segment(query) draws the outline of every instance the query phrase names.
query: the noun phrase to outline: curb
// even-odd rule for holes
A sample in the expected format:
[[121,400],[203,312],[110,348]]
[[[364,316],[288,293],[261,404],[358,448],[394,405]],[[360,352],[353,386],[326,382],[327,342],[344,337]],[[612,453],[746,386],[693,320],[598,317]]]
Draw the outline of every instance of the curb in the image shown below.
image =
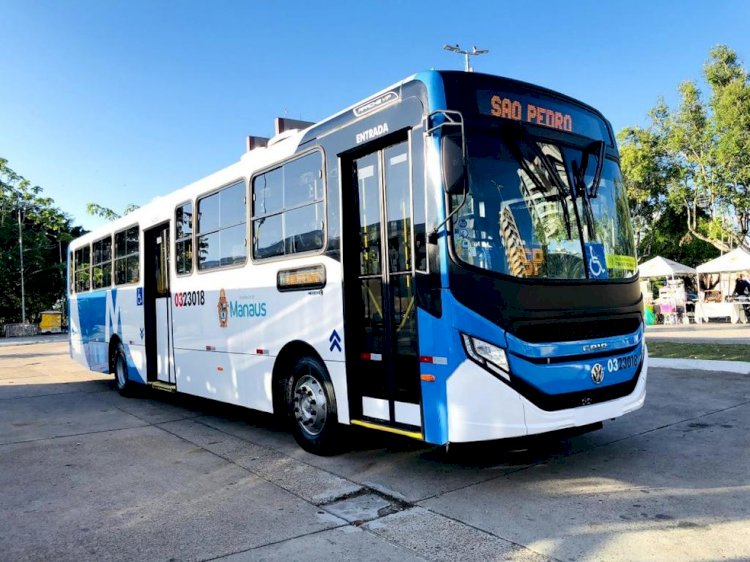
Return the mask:
[[68,334],[56,334],[54,335],[44,335],[25,337],[14,337],[8,338],[4,337],[0,337],[0,348],[5,347],[20,346],[38,344],[68,342]]
[[649,367],[654,367],[687,370],[702,370],[726,372],[750,375],[750,362],[710,360],[684,359],[659,358],[649,357]]

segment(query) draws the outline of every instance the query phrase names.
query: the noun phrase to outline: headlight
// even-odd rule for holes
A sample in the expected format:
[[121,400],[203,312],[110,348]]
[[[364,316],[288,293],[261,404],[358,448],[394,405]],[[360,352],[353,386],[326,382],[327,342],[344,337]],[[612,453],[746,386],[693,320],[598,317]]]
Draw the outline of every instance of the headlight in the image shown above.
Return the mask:
[[461,334],[465,350],[468,357],[481,366],[497,374],[507,380],[510,380],[509,373],[509,366],[505,350],[497,346],[471,336],[465,334]]

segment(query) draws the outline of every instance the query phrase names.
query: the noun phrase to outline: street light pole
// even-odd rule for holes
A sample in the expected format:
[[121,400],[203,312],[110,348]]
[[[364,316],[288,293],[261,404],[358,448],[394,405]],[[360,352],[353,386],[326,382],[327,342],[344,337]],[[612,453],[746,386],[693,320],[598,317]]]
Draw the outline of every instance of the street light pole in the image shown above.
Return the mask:
[[21,288],[22,312],[22,323],[26,324],[25,294],[24,272],[23,249],[22,223],[21,220],[21,208],[19,204],[18,213],[18,222],[19,242],[20,264]]
[[464,55],[465,65],[464,70],[467,72],[473,72],[473,69],[470,64],[470,56],[476,56],[489,53],[489,49],[479,49],[474,45],[471,51],[465,50],[460,49],[459,44],[453,45],[447,44],[443,46],[444,49],[455,53]]

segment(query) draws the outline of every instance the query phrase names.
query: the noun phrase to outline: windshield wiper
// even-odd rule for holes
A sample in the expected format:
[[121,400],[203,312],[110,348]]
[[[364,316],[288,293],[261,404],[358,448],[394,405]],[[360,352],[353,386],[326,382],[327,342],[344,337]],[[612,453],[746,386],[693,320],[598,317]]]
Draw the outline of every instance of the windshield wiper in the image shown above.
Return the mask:
[[[585,152],[586,154],[593,153],[594,148],[597,152],[597,164],[594,177],[588,194],[591,199],[596,198],[601,180],[602,176],[603,165],[605,154],[605,143],[602,141],[595,141],[588,146]],[[589,148],[593,149],[589,152]]]
[[[552,187],[556,190],[559,203],[562,209],[563,219],[568,239],[572,238],[572,228],[567,200],[571,196],[556,170],[547,157],[535,141],[528,136],[522,125],[516,125],[501,129],[505,143],[511,153],[534,183],[536,187],[546,192]],[[546,185],[545,178],[534,170],[529,164],[535,158],[540,161],[552,185]],[[523,153],[521,146],[525,147],[531,154],[532,158],[528,158]],[[578,218],[575,204],[574,208],[577,220]]]
[[[595,240],[595,221],[591,204],[591,199],[597,196],[599,185],[601,180],[604,156],[605,144],[601,141],[594,141],[585,147],[582,151],[581,162],[580,167],[574,160],[572,164],[575,178],[575,183],[576,191],[583,201],[586,224],[589,235],[589,240]],[[597,161],[592,183],[590,187],[586,185],[585,176],[589,163],[590,156],[594,154],[595,150]]]

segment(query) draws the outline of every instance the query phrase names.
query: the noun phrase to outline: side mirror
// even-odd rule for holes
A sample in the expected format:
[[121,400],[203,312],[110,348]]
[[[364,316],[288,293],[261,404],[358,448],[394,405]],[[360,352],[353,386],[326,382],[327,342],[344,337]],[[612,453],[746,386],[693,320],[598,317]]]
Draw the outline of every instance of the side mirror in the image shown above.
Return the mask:
[[443,136],[441,142],[441,153],[444,188],[449,195],[454,195],[463,194],[466,189],[466,165],[464,157],[463,140],[461,135],[456,135],[452,134]]

